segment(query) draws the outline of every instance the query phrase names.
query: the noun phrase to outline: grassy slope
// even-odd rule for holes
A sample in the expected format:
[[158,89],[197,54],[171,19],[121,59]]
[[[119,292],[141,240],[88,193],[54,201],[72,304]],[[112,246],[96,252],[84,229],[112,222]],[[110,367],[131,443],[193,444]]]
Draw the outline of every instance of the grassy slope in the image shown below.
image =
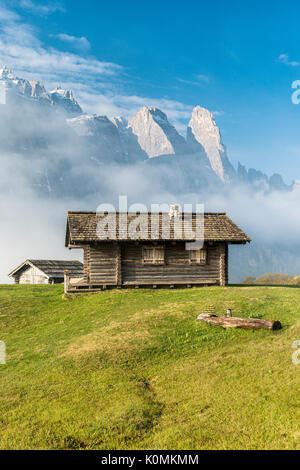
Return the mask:
[[[7,365],[0,365],[0,448],[98,448],[105,449],[118,448],[179,449],[300,448],[300,367],[291,363],[292,342],[300,338],[300,288],[259,287],[197,288],[186,290],[113,290],[94,295],[83,295],[68,301],[62,301],[62,286],[0,286],[0,339],[6,342],[8,354]],[[248,316],[252,314],[282,320],[284,327],[280,332],[227,330],[195,322],[196,316],[213,303],[217,313],[223,313],[227,306],[232,307],[234,315]]]

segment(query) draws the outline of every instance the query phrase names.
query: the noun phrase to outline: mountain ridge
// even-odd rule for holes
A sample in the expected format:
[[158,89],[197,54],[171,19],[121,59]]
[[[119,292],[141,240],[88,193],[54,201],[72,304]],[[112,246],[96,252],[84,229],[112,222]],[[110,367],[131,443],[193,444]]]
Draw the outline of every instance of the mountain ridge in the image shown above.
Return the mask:
[[[216,189],[220,187],[235,184],[246,184],[256,190],[268,191],[273,190],[291,190],[292,186],[286,185],[280,175],[275,174],[270,177],[257,170],[251,168],[248,170],[239,163],[236,171],[229,159],[225,146],[222,141],[220,129],[216,123],[214,116],[209,110],[199,105],[195,106],[187,126],[185,139],[169,121],[166,114],[158,108],[144,106],[128,121],[121,117],[110,117],[99,114],[91,114],[85,113],[75,98],[71,90],[65,90],[58,86],[48,93],[41,81],[18,78],[7,66],[0,68],[0,84],[2,88],[2,104],[10,104],[21,98],[29,103],[37,103],[50,108],[63,114],[64,126],[76,134],[76,138],[89,158],[96,162],[123,164],[130,165],[156,159],[155,167],[163,163],[164,168],[181,167],[187,176],[183,190],[188,191],[188,180],[190,176],[192,186],[197,190],[197,185],[194,181],[211,181],[211,186],[217,182]],[[193,169],[190,173],[184,165],[190,165]],[[202,178],[195,176],[195,171],[201,173]],[[43,137],[46,142],[48,137]],[[213,175],[217,175],[217,181]]]

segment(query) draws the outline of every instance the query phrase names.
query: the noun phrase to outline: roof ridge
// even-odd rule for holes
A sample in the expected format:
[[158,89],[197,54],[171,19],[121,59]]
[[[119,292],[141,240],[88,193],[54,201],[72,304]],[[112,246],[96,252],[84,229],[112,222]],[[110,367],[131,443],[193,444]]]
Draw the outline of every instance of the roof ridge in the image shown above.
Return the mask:
[[29,258],[31,259],[26,259],[25,262],[27,261],[31,261],[31,262],[35,261],[50,262],[77,262],[82,263],[78,260],[74,260],[60,259],[42,259],[34,258],[36,259]]
[[[130,212],[114,211],[116,212],[110,211],[102,211],[103,213],[112,214],[135,214],[133,215],[142,214],[149,214],[147,215],[156,214],[168,214],[168,212],[137,212],[139,211],[135,212],[134,211]],[[87,214],[95,215],[101,212],[93,211],[68,211],[68,215],[81,214]],[[204,215],[227,215],[226,212],[204,212]],[[192,215],[201,213],[193,212],[181,212],[181,214],[190,214]]]

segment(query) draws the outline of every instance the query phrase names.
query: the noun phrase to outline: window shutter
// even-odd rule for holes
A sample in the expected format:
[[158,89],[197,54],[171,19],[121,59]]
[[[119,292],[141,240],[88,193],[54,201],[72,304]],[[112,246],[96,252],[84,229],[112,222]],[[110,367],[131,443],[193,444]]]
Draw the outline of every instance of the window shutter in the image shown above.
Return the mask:
[[164,264],[165,258],[164,251],[164,247],[150,247],[146,246],[144,247],[143,248],[143,263],[148,264]]
[[189,253],[190,262],[193,264],[196,264],[197,262],[197,251],[199,250],[190,250]]
[[203,248],[199,250],[199,263],[203,265],[205,265],[207,262],[207,248]]
[[154,248],[155,256],[155,263],[158,264],[164,264],[164,247],[156,247]]
[[148,264],[152,264],[154,261],[154,251],[152,247],[144,247],[143,250],[143,262]]
[[189,254],[190,258],[190,263],[193,264],[203,265],[207,264],[207,249],[205,246],[204,248],[195,250],[190,250]]

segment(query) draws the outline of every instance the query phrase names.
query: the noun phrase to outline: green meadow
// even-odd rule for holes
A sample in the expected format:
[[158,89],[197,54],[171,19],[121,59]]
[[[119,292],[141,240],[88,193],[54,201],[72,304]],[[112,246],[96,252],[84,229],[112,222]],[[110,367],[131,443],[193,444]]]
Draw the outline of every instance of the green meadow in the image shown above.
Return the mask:
[[[300,449],[300,365],[292,363],[293,342],[300,339],[300,288],[294,287],[232,286],[221,288],[107,290],[97,294],[82,294],[63,300],[63,286],[0,286],[0,339],[6,343],[7,353],[6,365],[0,365],[0,449],[296,449]],[[223,314],[229,306],[236,316],[279,319],[284,329],[277,331],[261,330],[257,331],[227,330],[195,321],[196,317],[212,306],[217,314]]]

